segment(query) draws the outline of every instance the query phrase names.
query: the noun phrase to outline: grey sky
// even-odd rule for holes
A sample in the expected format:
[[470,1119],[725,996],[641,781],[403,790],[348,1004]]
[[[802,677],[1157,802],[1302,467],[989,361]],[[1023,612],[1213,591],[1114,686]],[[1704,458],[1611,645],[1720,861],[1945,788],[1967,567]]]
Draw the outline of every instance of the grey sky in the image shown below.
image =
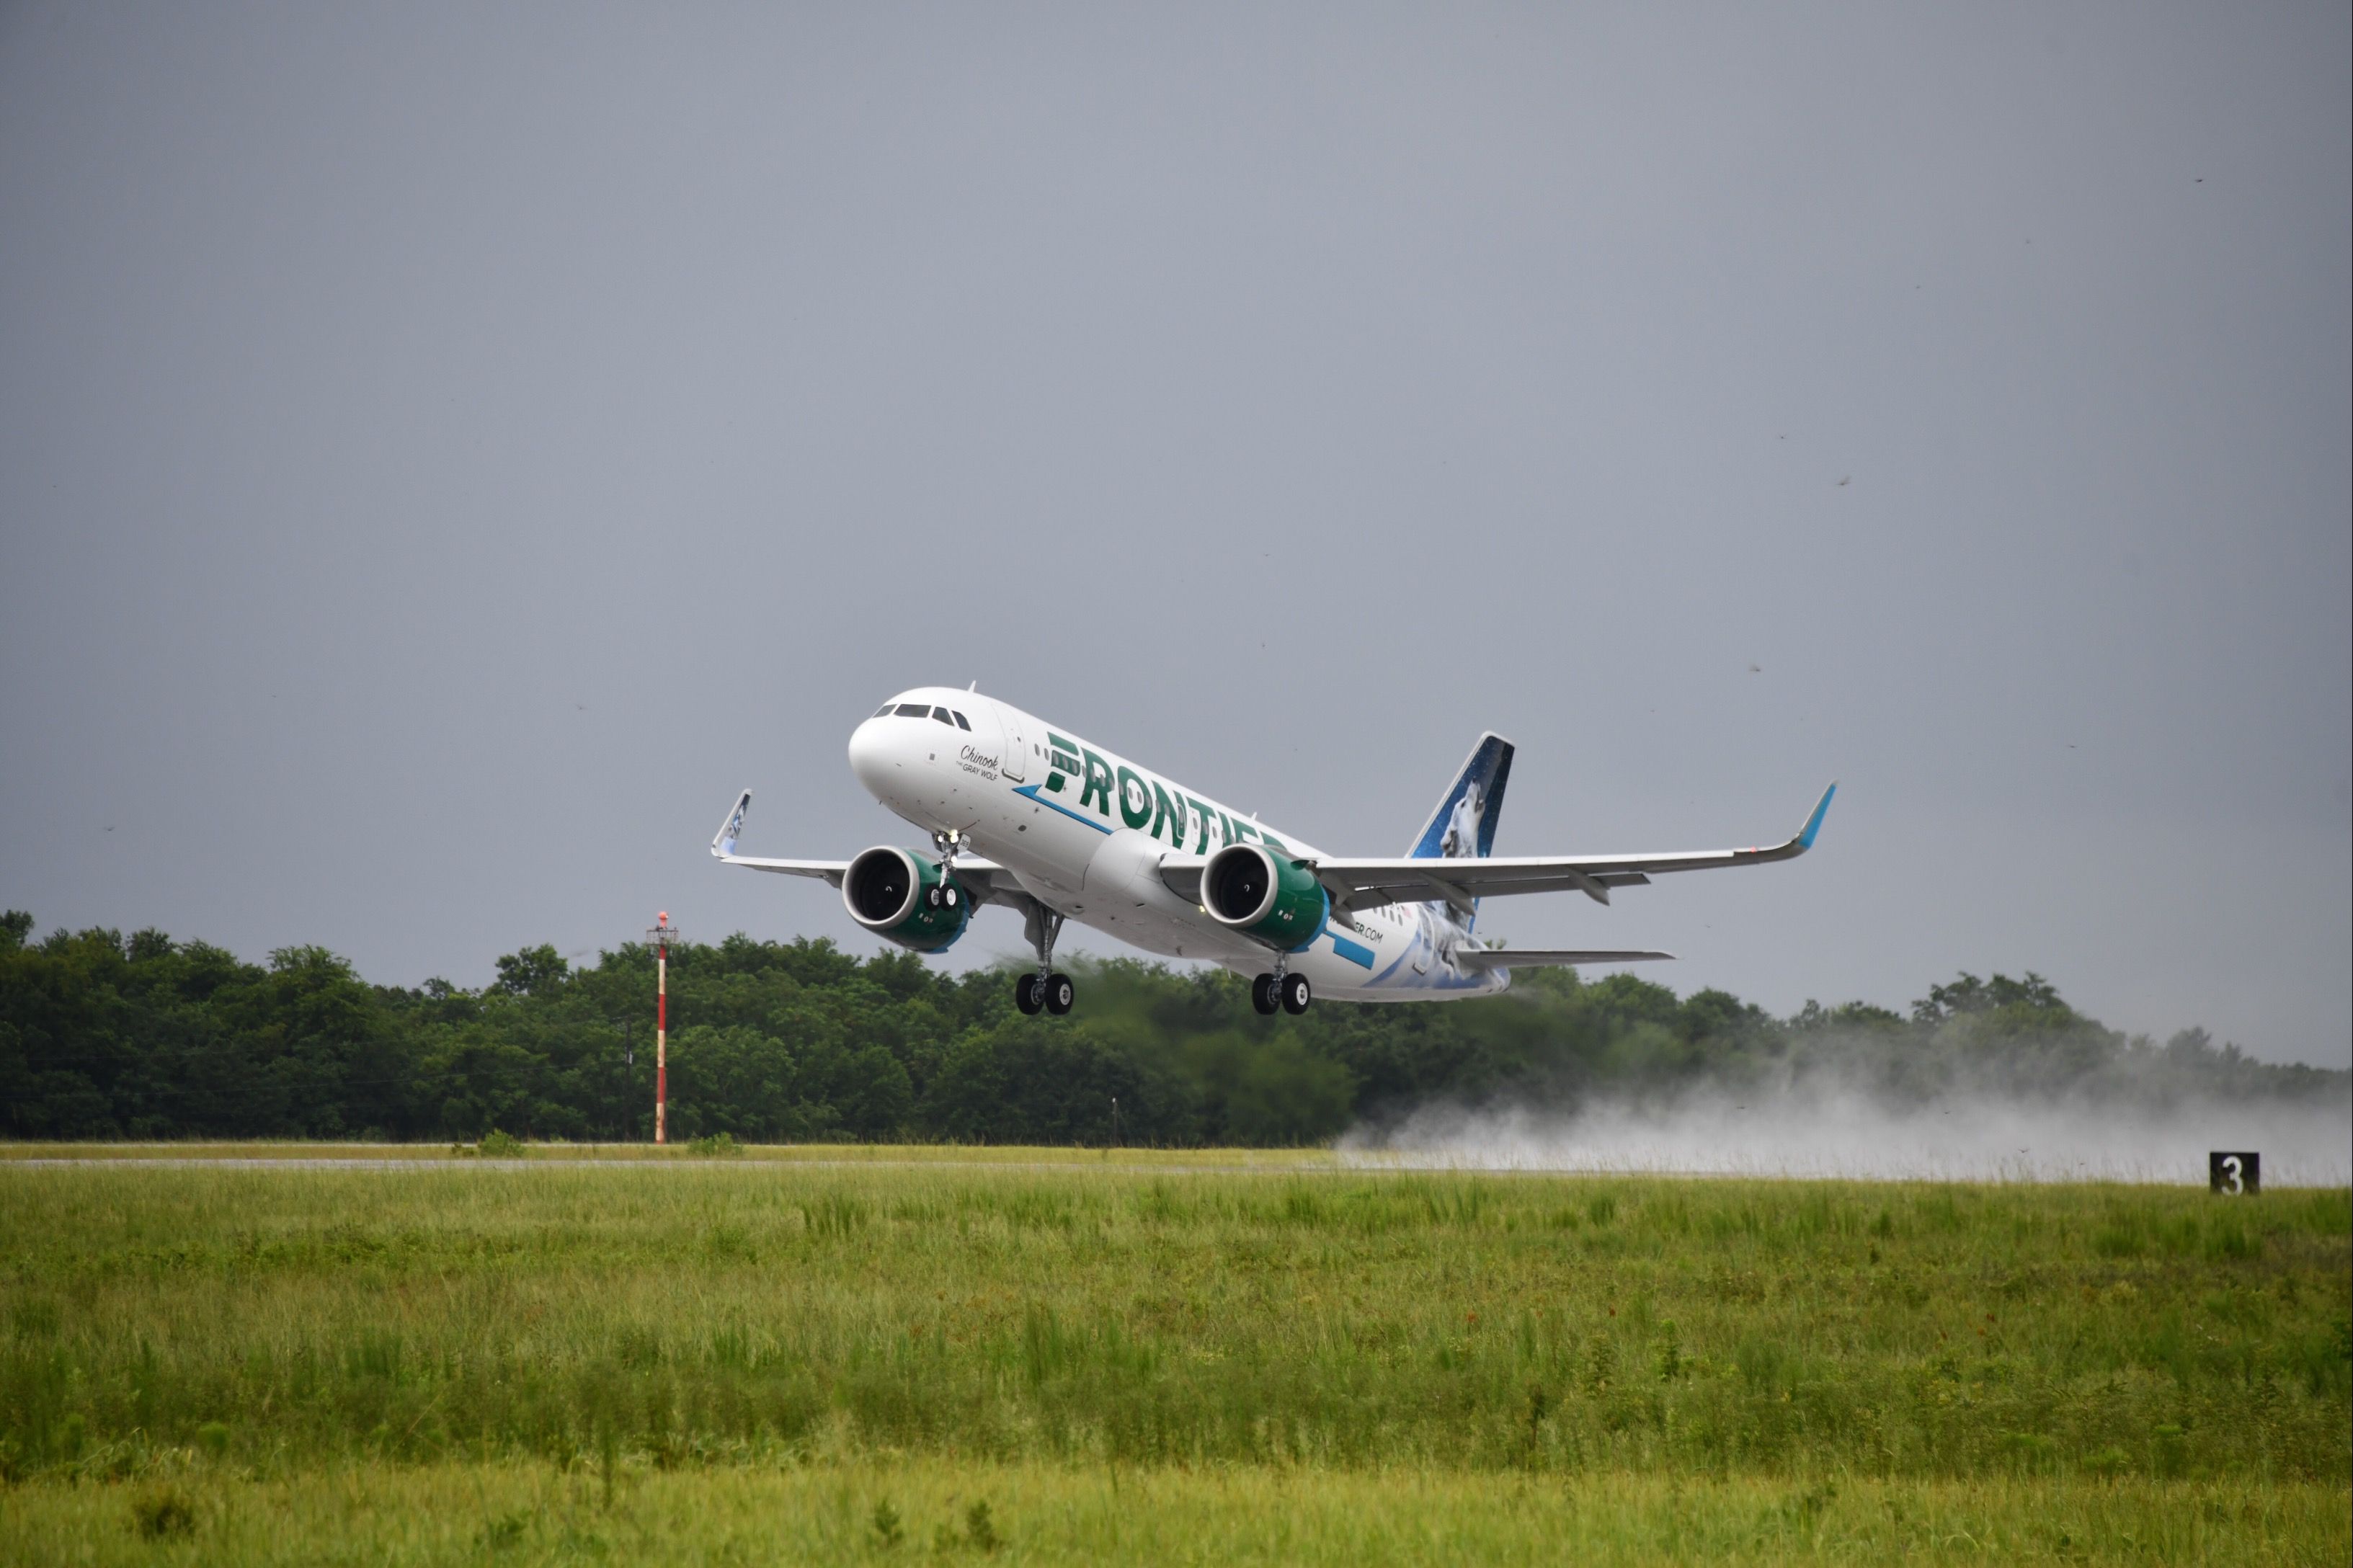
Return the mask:
[[[2353,1036],[2353,91],[2345,5],[1736,8],[262,6],[67,4],[0,9],[0,894],[51,925],[157,925],[248,952],[320,941],[381,981],[486,980],[498,952],[615,944],[666,907],[691,935],[828,933],[871,951],[827,889],[717,869],[703,848],[736,787],[755,788],[747,851],[831,855],[907,836],[849,776],[847,731],[895,688],[969,679],[1337,851],[1398,853],[1481,727],[1520,743],[1500,852],[1705,847],[1786,835],[1831,775],[1845,784],[1817,853],[1798,864],[1584,899],[1491,904],[1486,924],[1519,942],[1666,946],[1685,957],[1651,973],[1790,1009],[1810,996],[1901,1005],[1958,969],[2046,972],[2083,1007],[2131,1029],[2203,1023],[2264,1057],[2344,1065]],[[989,910],[955,961],[1014,951],[1016,922]]]

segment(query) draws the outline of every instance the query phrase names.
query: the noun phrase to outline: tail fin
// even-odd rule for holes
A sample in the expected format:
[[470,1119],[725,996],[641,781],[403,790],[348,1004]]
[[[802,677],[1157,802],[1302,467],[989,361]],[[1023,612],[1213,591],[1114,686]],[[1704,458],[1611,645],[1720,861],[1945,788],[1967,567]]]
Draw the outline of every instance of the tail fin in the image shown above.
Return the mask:
[[1492,731],[1483,733],[1408,854],[1414,858],[1483,858],[1491,853],[1514,751],[1514,743]]

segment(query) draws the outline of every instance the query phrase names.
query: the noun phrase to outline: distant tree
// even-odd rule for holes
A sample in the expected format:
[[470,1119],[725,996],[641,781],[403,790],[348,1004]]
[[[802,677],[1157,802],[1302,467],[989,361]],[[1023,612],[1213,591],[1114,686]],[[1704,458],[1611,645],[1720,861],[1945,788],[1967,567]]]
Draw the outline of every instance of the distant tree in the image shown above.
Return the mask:
[[[1628,974],[1587,982],[1571,971],[1527,971],[1506,995],[1437,1007],[1319,1006],[1303,1017],[1258,1018],[1236,976],[1125,960],[1084,963],[1086,1009],[1071,1019],[1021,1017],[999,973],[943,973],[912,953],[860,959],[823,940],[768,942],[738,936],[671,950],[672,1130],[752,1141],[923,1137],[987,1142],[1107,1142],[1116,1097],[1121,1138],[1134,1143],[1302,1143],[1436,1100],[1571,1105],[1593,1095],[1673,1097],[1694,1087],[1820,1082],[1910,1105],[1957,1089],[2112,1105],[2168,1103],[2184,1098],[2346,1097],[2353,1075],[2263,1063],[2195,1028],[2166,1040],[2128,1039],[2073,1009],[2045,977],[1958,974],[1901,1014],[1861,1002],[1804,1007],[1784,1021],[1717,989],[1684,996]],[[55,931],[37,942],[29,913],[0,914],[0,1134],[20,1138],[208,1135],[474,1138],[493,1127],[532,1137],[644,1137],[651,1112],[652,952],[626,943],[577,968],[543,943],[498,958],[493,983],[476,992],[435,978],[415,988],[367,985],[341,957],[314,945],[280,949],[262,965],[155,931]]]
[[1123,1133],[1129,1142],[1189,1143],[1194,1131],[1181,1080],[1149,1068],[1071,1022],[1016,1017],[966,1037],[942,1065],[922,1106],[923,1120],[935,1135],[958,1142],[1108,1144],[1113,1135],[1111,1100],[1119,1099]]
[[1277,1035],[1246,1054],[1224,1097],[1224,1141],[1245,1145],[1296,1145],[1323,1142],[1345,1131],[1353,1119],[1352,1084],[1345,1068],[1306,1049],[1296,1038]]
[[551,944],[542,944],[497,958],[495,964],[498,977],[491,988],[511,996],[552,996],[559,993],[566,978],[568,965]]

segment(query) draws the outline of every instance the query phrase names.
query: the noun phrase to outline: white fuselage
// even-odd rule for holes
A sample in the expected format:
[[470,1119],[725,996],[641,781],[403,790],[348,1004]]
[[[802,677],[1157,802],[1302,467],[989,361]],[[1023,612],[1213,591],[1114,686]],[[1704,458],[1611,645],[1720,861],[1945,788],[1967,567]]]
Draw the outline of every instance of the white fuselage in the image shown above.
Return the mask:
[[[1054,911],[1154,953],[1214,963],[1249,976],[1275,968],[1275,952],[1225,926],[1163,884],[1158,865],[1166,854],[1206,855],[1233,842],[1259,842],[1304,857],[1318,854],[1312,847],[1018,709],[968,690],[925,687],[902,693],[892,705],[943,707],[967,719],[970,731],[934,717],[886,712],[861,722],[849,742],[849,762],[859,781],[886,807],[927,833],[955,832],[965,849],[1008,868],[1029,894]],[[1370,1001],[1491,994],[1509,986],[1509,971],[1458,968],[1451,953],[1470,934],[1448,904],[1383,904],[1329,923],[1285,960],[1291,972],[1306,975],[1318,996]]]

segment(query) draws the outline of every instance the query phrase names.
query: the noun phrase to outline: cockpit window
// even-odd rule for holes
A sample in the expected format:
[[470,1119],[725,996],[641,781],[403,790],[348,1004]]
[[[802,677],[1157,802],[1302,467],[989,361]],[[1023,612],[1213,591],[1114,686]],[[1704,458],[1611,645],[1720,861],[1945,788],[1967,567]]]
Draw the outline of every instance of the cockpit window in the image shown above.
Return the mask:
[[887,703],[877,710],[875,717],[891,716],[894,710],[894,704]]
[[951,713],[957,727],[969,731],[972,727],[963,714],[959,711],[955,711]]
[[943,724],[953,727],[953,721],[947,710],[943,706],[934,706],[932,710],[932,717]]
[[900,716],[915,717],[919,718],[927,716],[930,710],[930,705],[918,703],[902,703],[897,706],[896,711]]

